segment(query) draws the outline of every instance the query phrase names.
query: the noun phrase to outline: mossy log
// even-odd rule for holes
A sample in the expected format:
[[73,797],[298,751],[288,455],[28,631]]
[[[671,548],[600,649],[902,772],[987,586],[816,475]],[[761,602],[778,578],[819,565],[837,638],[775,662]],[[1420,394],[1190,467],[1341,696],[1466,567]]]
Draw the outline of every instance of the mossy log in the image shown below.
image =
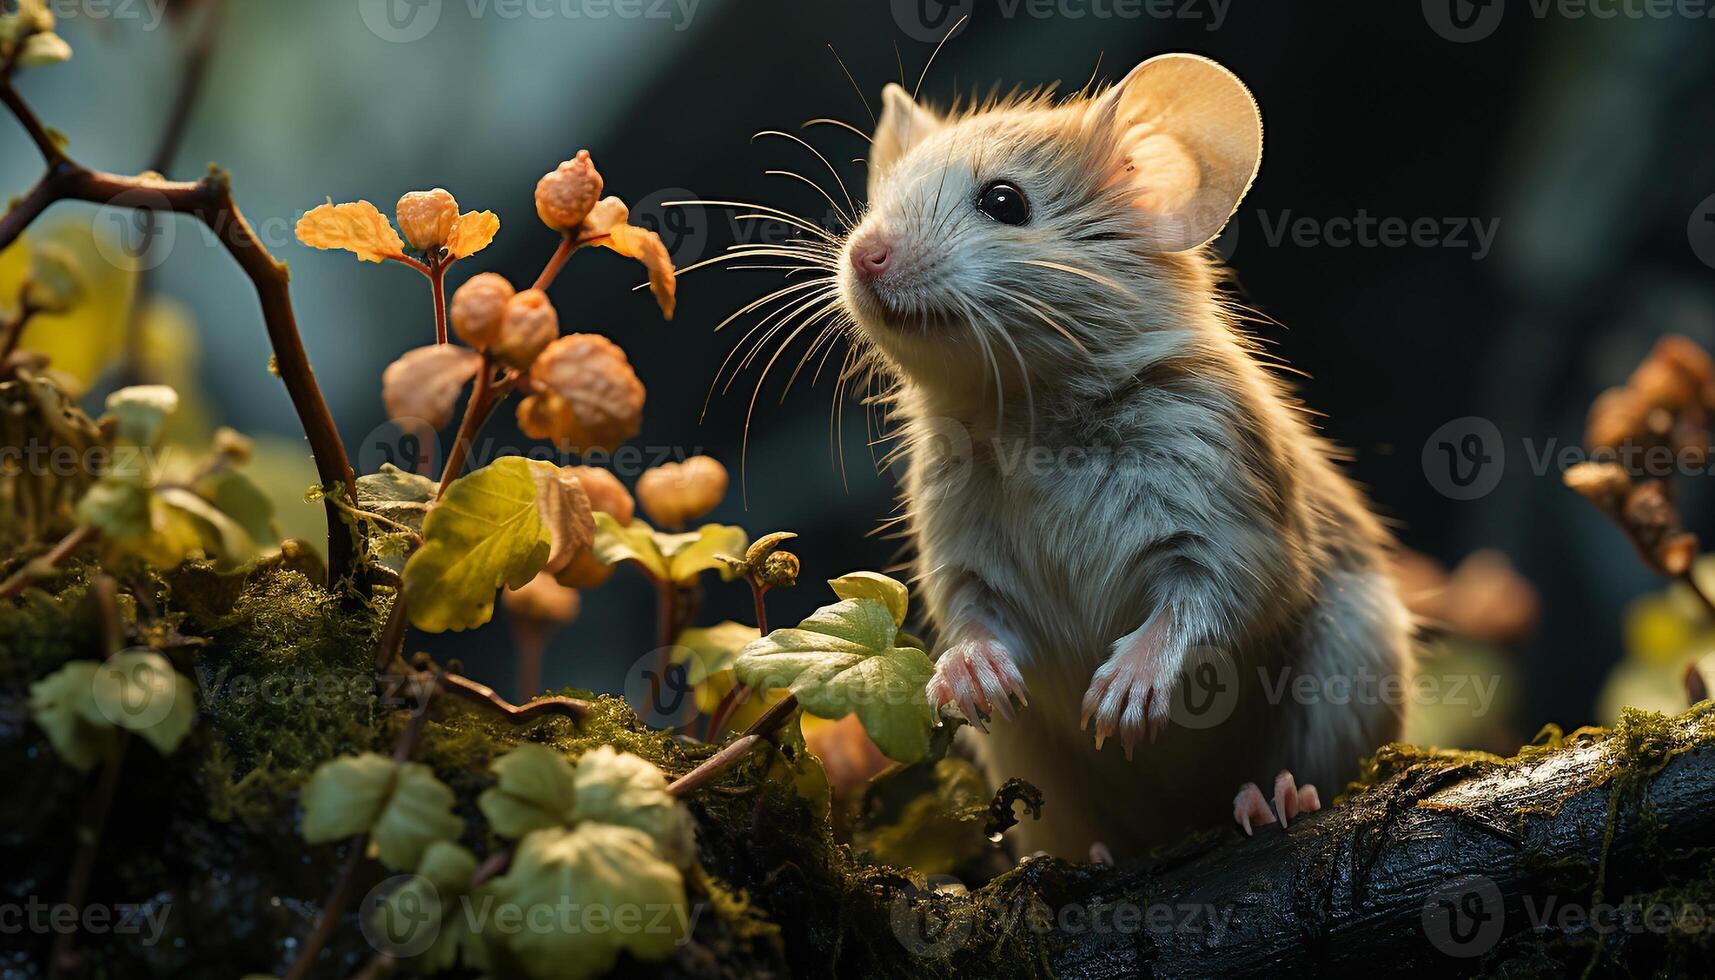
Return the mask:
[[[665,965],[622,964],[625,976],[1066,977],[1342,974],[1361,970],[1443,975],[1704,975],[1715,951],[1715,711],[1707,703],[1677,718],[1632,713],[1613,731],[1548,732],[1513,758],[1391,747],[1377,755],[1363,784],[1330,809],[1249,839],[1222,827],[1155,860],[1109,868],[1034,858],[1012,867],[996,849],[974,862],[1008,868],[978,889],[928,888],[919,874],[879,863],[837,838],[805,787],[800,741],[786,738],[758,751],[687,800],[698,821],[699,862],[692,889],[697,918],[690,941]],[[142,750],[128,756],[120,789],[125,805],[101,841],[90,901],[160,909],[165,929],[155,944],[112,933],[77,937],[91,976],[229,977],[282,970],[318,913],[341,849],[303,844],[297,829],[296,791],[314,766],[339,754],[391,745],[407,712],[373,699],[367,659],[385,608],[346,610],[286,560],[237,579],[190,566],[126,599],[129,638],[163,649],[198,686],[198,729],[170,760]],[[14,790],[0,797],[0,904],[58,900],[88,782],[59,762],[23,708],[29,683],[99,645],[79,569],[0,608],[0,780]],[[453,703],[430,719],[417,752],[455,792],[469,827],[463,843],[485,857],[498,847],[472,803],[492,781],[487,765],[519,741],[543,742],[572,755],[611,743],[682,775],[711,750],[644,727],[618,699],[598,697],[583,722],[553,716],[516,725]],[[351,909],[319,962],[317,975],[350,977],[375,959]],[[0,975],[43,976],[50,936],[31,932],[0,943]],[[387,875],[366,867],[363,891]]]
[[[1025,911],[1044,933],[1053,976],[1086,980],[1154,974],[1163,976],[1340,975],[1384,971],[1390,975],[1706,975],[1715,927],[1715,714],[1706,703],[1675,719],[1635,712],[1611,732],[1584,730],[1563,738],[1553,729],[1514,758],[1391,747],[1378,756],[1367,783],[1330,810],[1243,839],[1235,832],[1201,841],[1160,862],[1108,869],[1028,862],[1011,875],[1028,880],[1040,906]],[[1017,891],[979,889],[969,900],[982,903]],[[956,930],[959,912],[943,906],[941,922]]]

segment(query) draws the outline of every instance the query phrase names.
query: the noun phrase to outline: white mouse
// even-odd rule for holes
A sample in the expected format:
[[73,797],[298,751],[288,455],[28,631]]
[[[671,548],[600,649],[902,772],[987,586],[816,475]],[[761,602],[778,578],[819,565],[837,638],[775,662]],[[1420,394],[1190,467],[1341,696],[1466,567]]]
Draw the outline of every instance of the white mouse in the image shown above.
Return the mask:
[[[1207,247],[1236,210],[1259,169],[1263,125],[1254,98],[1234,74],[1206,58],[1175,53],[1145,61],[1109,90],[1060,100],[1035,94],[938,115],[890,84],[871,146],[868,208],[838,250],[837,288],[867,350],[894,384],[888,400],[908,460],[902,496],[919,582],[936,634],[937,669],[927,691],[934,707],[956,706],[987,735],[973,740],[991,778],[1023,777],[1046,794],[1044,818],[1019,826],[1020,847],[1083,860],[1098,843],[1121,855],[1176,841],[1187,830],[1236,818],[1246,830],[1320,806],[1318,786],[1341,789],[1367,753],[1398,736],[1413,626],[1389,571],[1390,536],[1219,292],[1220,264]],[[1272,811],[1255,782],[1272,783]]]

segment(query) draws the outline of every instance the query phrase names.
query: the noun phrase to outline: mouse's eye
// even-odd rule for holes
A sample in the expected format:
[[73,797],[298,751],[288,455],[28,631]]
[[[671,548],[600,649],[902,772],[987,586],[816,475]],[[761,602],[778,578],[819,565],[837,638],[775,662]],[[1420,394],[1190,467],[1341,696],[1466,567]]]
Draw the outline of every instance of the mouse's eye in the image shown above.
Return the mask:
[[1012,225],[1022,225],[1028,221],[1031,213],[1029,203],[1021,190],[1015,185],[1003,180],[996,180],[985,185],[977,199],[977,207],[981,212],[1002,223]]

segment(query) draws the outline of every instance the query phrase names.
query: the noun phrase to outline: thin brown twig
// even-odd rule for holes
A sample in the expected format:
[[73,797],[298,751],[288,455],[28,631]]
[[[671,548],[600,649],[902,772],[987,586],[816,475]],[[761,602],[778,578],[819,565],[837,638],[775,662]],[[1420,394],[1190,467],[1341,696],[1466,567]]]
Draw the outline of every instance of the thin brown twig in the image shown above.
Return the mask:
[[733,742],[669,785],[667,792],[675,796],[682,796],[694,791],[728,768],[763,741],[765,736],[777,728],[791,716],[798,706],[796,696],[789,695],[770,707],[760,716]]
[[49,574],[80,548],[96,538],[100,532],[92,525],[81,525],[66,535],[47,552],[27,562],[3,583],[0,583],[0,600],[9,599],[21,592],[30,582]]
[[579,699],[560,696],[538,698],[519,706],[507,701],[491,688],[461,675],[449,673],[443,676],[442,686],[446,693],[454,695],[486,709],[499,713],[512,723],[519,724],[550,716],[561,716],[580,723],[592,707],[590,703]]
[[[72,162],[6,78],[0,77],[0,99],[20,122],[49,165],[44,179],[0,220],[0,252],[11,245],[33,221],[55,201],[71,200],[151,212],[190,215],[207,226],[250,280],[256,292],[275,357],[275,363],[309,443],[322,486],[356,499],[355,476],[336,426],[318,386],[302,342],[290,296],[288,270],[265,247],[234,202],[229,175],[216,169],[196,182],[172,181],[149,175],[128,177],[91,170]],[[326,501],[329,569],[331,581],[343,579],[356,565],[358,541],[334,502]]]

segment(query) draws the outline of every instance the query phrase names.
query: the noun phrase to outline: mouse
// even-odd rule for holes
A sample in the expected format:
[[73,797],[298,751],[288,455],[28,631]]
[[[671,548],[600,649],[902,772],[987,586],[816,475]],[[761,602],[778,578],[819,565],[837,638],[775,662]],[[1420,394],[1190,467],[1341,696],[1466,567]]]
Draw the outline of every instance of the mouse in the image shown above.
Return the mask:
[[1231,297],[1230,276],[1211,244],[1234,215],[1260,170],[1264,128],[1256,99],[1234,72],[1203,56],[1175,53],[1146,59],[1113,85],[1065,96],[1030,92],[936,111],[893,83],[885,88],[868,155],[867,203],[837,247],[837,291],[860,347],[887,381],[886,411],[898,435],[902,526],[933,637],[934,672],[924,693],[934,710],[969,720],[972,750],[994,785],[1019,777],[1043,791],[1043,816],[1016,827],[1019,850],[1068,858],[1139,855],[1211,826],[1287,826],[1357,776],[1363,758],[1401,733],[1414,627],[1391,572],[1392,532],[1343,468],[1349,458],[1321,433]]

